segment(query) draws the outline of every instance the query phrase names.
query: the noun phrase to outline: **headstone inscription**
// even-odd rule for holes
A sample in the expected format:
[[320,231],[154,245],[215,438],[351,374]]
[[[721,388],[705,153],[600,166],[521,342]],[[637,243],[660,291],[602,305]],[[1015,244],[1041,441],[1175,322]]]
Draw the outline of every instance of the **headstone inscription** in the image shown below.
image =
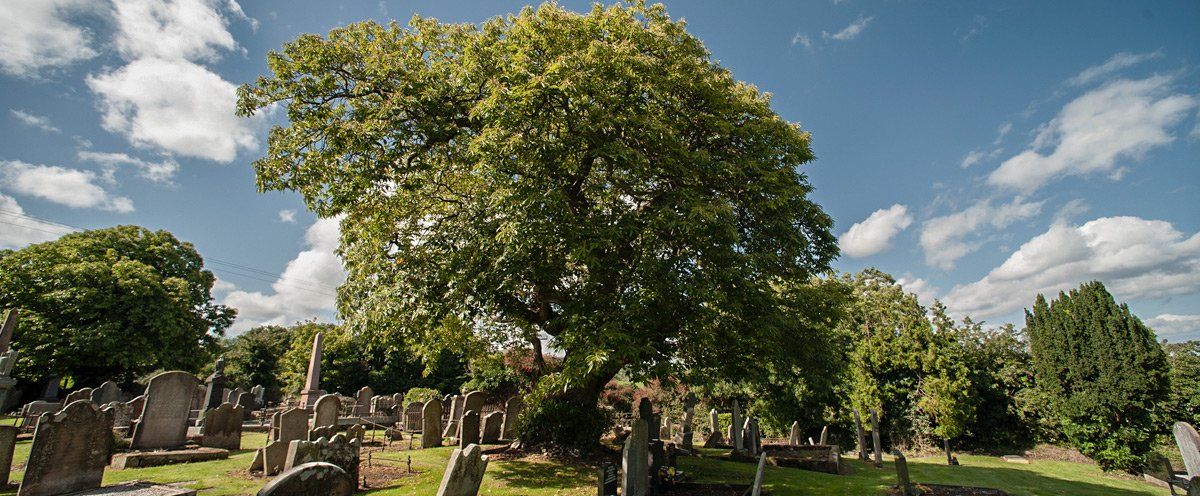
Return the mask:
[[605,463],[599,469],[597,488],[597,496],[618,496],[619,478],[618,466],[613,463]]
[[648,448],[649,442],[648,435],[649,425],[644,419],[633,420],[631,433],[626,439],[622,452],[622,464],[621,495],[626,496],[647,496],[649,481],[649,459]]
[[108,463],[110,446],[112,442],[112,418],[110,414],[102,411],[89,401],[76,401],[56,413],[43,415],[37,426],[18,496],[51,496],[100,487],[104,469]]
[[135,449],[153,449],[177,447],[185,444],[191,403],[192,394],[199,382],[197,378],[189,373],[180,371],[162,372],[150,379],[146,390],[144,406],[134,429],[131,447]]
[[482,455],[480,446],[472,444],[462,448],[456,448],[452,453],[436,496],[477,496],[488,462],[487,457]]
[[333,464],[321,462],[313,462],[298,465],[276,477],[258,492],[257,496],[349,496],[354,493],[356,485],[349,474],[341,468]]
[[442,404],[440,400],[436,399],[431,399],[424,404],[422,415],[422,448],[429,448],[441,446],[442,442],[441,430]]

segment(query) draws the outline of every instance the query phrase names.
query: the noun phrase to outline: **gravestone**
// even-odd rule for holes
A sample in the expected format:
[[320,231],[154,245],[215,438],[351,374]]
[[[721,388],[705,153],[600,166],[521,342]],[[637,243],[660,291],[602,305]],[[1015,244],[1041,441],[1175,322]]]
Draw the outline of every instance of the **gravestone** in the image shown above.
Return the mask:
[[654,413],[653,404],[652,400],[647,397],[643,397],[638,402],[636,406],[637,410],[637,418],[646,421],[648,429],[647,434],[648,441],[653,441],[659,439],[660,435],[660,423]]
[[441,446],[442,442],[441,429],[442,403],[437,399],[431,399],[424,404],[422,415],[422,448],[429,448]]
[[97,405],[103,405],[122,400],[122,393],[118,385],[114,382],[110,380],[103,383],[92,391],[90,400]]
[[881,443],[881,437],[880,428],[877,410],[872,409],[871,412],[872,435],[874,454],[874,465],[878,468],[882,468],[883,464],[882,460]]
[[487,415],[483,420],[483,424],[481,436],[481,443],[486,444],[493,444],[498,443],[501,437],[505,414],[504,412],[496,411]]
[[1194,427],[1186,422],[1176,422],[1173,427],[1173,434],[1182,457],[1186,471],[1189,477],[1193,477],[1200,476],[1200,436]]
[[355,404],[352,415],[357,416],[362,416],[369,415],[370,411],[371,400],[374,396],[373,390],[368,386],[364,386],[357,392]]
[[516,429],[517,422],[524,407],[523,397],[517,396],[513,396],[507,400],[505,407],[505,412],[501,436],[502,439],[511,440],[515,439],[517,434]]
[[206,392],[203,404],[201,409],[215,408],[225,401],[225,388],[228,382],[224,372],[225,362],[223,356],[218,358],[214,365],[214,371],[206,380]]
[[823,446],[827,445],[828,439],[828,433],[829,427],[827,425],[822,428],[819,438],[819,444]]
[[695,395],[689,392],[684,401],[684,412],[681,435],[682,441],[682,448],[690,451],[693,447],[693,429],[695,410],[697,399]]
[[618,466],[613,463],[606,463],[600,467],[598,476],[597,491],[598,496],[618,496],[619,478]]
[[751,496],[759,496],[762,494],[762,490],[765,473],[766,454],[765,452],[760,455],[751,492]]
[[119,401],[112,401],[102,407],[103,410],[110,412],[113,416],[113,422],[114,428],[121,427],[128,428],[131,424],[131,413],[127,404]]
[[264,447],[260,449],[258,457],[261,461],[255,464],[262,463],[257,467],[252,466],[252,470],[256,468],[262,470],[264,475],[275,475],[281,473],[284,469],[286,462],[290,441],[272,441]]
[[472,444],[462,448],[456,448],[452,453],[436,496],[477,496],[488,462],[487,457],[482,456],[480,446]]
[[670,418],[663,415],[662,422],[659,433],[659,439],[670,439],[672,435],[673,427],[672,422]]
[[286,443],[295,440],[301,440],[306,439],[309,428],[308,423],[308,413],[304,410],[300,408],[290,408],[280,413],[276,414],[278,421],[276,425],[276,436],[275,440]]
[[17,434],[19,429],[17,426],[4,425],[0,427],[0,489],[8,485],[15,447]]
[[145,394],[136,397],[127,402],[126,403],[132,421],[136,421],[140,419],[142,411],[143,411],[145,402]]
[[716,409],[714,408],[710,410],[710,432],[715,434],[720,435],[719,419],[719,415]]
[[798,421],[794,421],[790,429],[789,441],[789,445],[796,446],[800,445],[800,439],[801,435],[800,428]]
[[44,401],[62,402],[59,398],[61,378],[57,375],[51,375],[46,379],[46,383],[42,395],[40,399]]
[[382,395],[380,396],[375,396],[371,401],[371,414],[377,416],[390,415],[395,405],[393,402],[393,396]]
[[480,440],[480,413],[474,410],[467,410],[462,417],[458,439],[460,448],[464,448],[471,444],[479,444]]
[[19,314],[19,309],[12,308],[5,311],[3,320],[0,324],[0,352],[8,352],[10,341],[17,325]]
[[224,402],[236,405],[243,391],[239,388],[236,388],[226,391]]
[[648,449],[649,443],[648,434],[649,426],[645,420],[638,419],[633,421],[631,431],[625,442],[622,452],[622,466],[621,495],[626,496],[647,496],[649,479],[649,456]]
[[740,405],[737,400],[733,400],[730,439],[734,451],[742,451],[744,448],[740,428],[743,421],[741,417]]
[[254,393],[248,392],[244,392],[239,395],[235,404],[237,406],[243,408],[245,414],[248,418],[251,412],[257,410],[257,401]]
[[162,372],[150,379],[147,387],[143,409],[138,421],[134,428],[133,437],[130,447],[134,449],[153,449],[178,447],[185,444],[191,403],[192,394],[199,382],[197,378],[189,373],[180,371]]
[[11,397],[9,393],[17,383],[16,379],[11,377],[11,373],[18,357],[18,352],[15,350],[8,350],[0,353],[0,412],[8,411],[8,404]]
[[907,465],[907,461],[905,455],[899,450],[893,450],[894,462],[896,468],[898,480],[898,487],[901,496],[914,496],[916,493],[912,485]]
[[72,403],[76,401],[84,400],[90,402],[93,388],[82,388],[80,389],[69,393],[63,403],[64,405]]
[[321,462],[312,462],[296,466],[273,479],[256,494],[260,496],[349,496],[353,494],[356,488],[356,483],[346,471],[334,464]]
[[308,441],[314,441],[322,437],[326,438],[330,438],[337,433],[335,426],[319,426],[321,427],[316,427],[308,431]]
[[250,392],[254,395],[257,407],[261,408],[266,405],[266,400],[265,395],[266,389],[261,385],[256,385],[252,387]]
[[865,461],[868,459],[866,454],[867,446],[863,427],[860,414],[858,409],[854,409],[853,412],[857,436],[857,441],[859,449],[859,459]]
[[360,444],[364,441],[365,435],[365,427],[361,424],[356,424],[349,426],[346,430],[345,435],[353,439],[357,439]]
[[[458,416],[461,422],[461,419],[467,411],[474,411],[481,414],[485,401],[484,393],[480,391],[472,391],[463,397],[461,409]],[[462,426],[460,422],[459,430],[461,430]],[[460,446],[465,446],[465,444],[460,444]]]
[[243,407],[239,406],[236,407],[228,403],[224,403],[218,407],[208,409],[203,413],[201,446],[231,450],[236,450],[240,449],[242,425],[244,414]]
[[[462,403],[463,399],[460,395],[455,395],[450,398],[450,408],[448,412],[448,420],[441,437],[457,437],[459,424],[462,413]],[[445,406],[443,401],[443,411],[445,411]]]
[[313,416],[312,427],[314,428],[329,426],[336,426],[338,420],[340,408],[340,400],[336,394],[326,394],[317,399],[313,408],[314,411]]
[[112,442],[112,415],[98,409],[89,401],[76,401],[54,414],[44,414],[37,426],[18,496],[51,496],[100,487],[105,467],[108,463],[110,446]]
[[314,337],[306,378],[305,387],[301,392],[300,404],[302,408],[309,409],[314,408],[317,401],[324,395],[324,391],[319,389],[321,360],[323,345],[323,333],[318,332]]
[[288,453],[285,462],[285,470],[290,470],[296,466],[312,462],[324,462],[336,465],[346,471],[357,484],[359,472],[359,459],[361,445],[357,439],[353,439],[341,434],[337,434],[330,438],[320,438],[314,441],[292,441],[289,445]]

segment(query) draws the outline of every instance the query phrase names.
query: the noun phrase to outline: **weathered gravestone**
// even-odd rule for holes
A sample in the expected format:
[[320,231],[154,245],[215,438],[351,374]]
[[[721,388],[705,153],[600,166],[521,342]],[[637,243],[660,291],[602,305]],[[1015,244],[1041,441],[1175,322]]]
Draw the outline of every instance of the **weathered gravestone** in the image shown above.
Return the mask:
[[863,427],[860,414],[858,409],[854,409],[853,412],[856,430],[858,447],[859,447],[859,459],[863,461],[867,461],[867,446]]
[[698,401],[695,395],[689,392],[684,401],[684,414],[681,433],[682,448],[686,450],[693,450],[693,439],[694,435],[693,430],[695,410],[695,406]]
[[798,421],[794,421],[790,429],[789,441],[789,445],[796,446],[800,445],[801,431]]
[[313,408],[320,397],[324,395],[323,391],[319,389],[320,377],[321,358],[323,349],[323,333],[318,332],[314,337],[306,378],[305,388],[301,392],[301,407],[307,409]]
[[112,415],[98,409],[89,401],[76,401],[54,414],[44,414],[37,427],[18,496],[51,496],[100,487],[105,467],[108,463],[110,446],[112,442]]
[[828,433],[829,427],[827,425],[822,428],[819,438],[819,444],[825,446],[828,442]]
[[290,443],[284,470],[289,470],[294,467],[305,463],[316,462],[325,462],[334,464],[346,471],[356,483],[359,479],[359,460],[361,445],[357,439],[352,439],[340,433],[330,438],[320,438],[314,441],[294,441]]
[[622,452],[622,466],[621,495],[626,496],[644,496],[648,495],[649,473],[648,432],[649,428],[646,420],[633,420],[631,431],[625,442]]
[[638,402],[636,406],[636,412],[637,418],[646,421],[648,430],[647,435],[649,441],[658,440],[660,432],[659,427],[660,423],[654,413],[652,400],[647,397],[643,397]]
[[1200,436],[1194,427],[1186,422],[1176,422],[1173,427],[1173,433],[1182,456],[1186,471],[1189,477],[1193,477],[1200,476]]
[[[450,398],[450,408],[448,412],[448,420],[441,437],[457,437],[461,418],[463,411],[463,396],[455,395]],[[442,406],[445,413],[445,406],[443,402]]]
[[368,386],[364,386],[357,392],[355,404],[353,411],[353,416],[364,416],[370,414],[370,409],[371,401],[374,396],[373,390]]
[[314,428],[329,426],[336,426],[338,420],[340,408],[340,398],[335,394],[327,394],[320,397],[315,403],[313,416],[312,427]]
[[85,401],[91,401],[91,399],[93,388],[82,388],[69,393],[63,403],[64,405],[72,403],[76,401],[84,400]]
[[618,466],[613,463],[606,463],[600,467],[598,476],[597,491],[598,496],[618,496],[619,476]]
[[125,403],[126,404],[130,413],[131,421],[136,421],[140,419],[145,403],[145,394],[136,397]]
[[881,437],[879,420],[878,415],[876,410],[872,408],[871,412],[872,434],[874,457],[874,464],[878,469],[883,467],[881,447]]
[[458,438],[460,448],[464,448],[471,444],[479,444],[480,440],[480,415],[478,411],[472,410],[467,410],[462,417],[460,425],[460,430]]
[[896,468],[898,480],[898,488],[901,496],[914,496],[916,493],[912,485],[907,465],[907,461],[905,455],[899,450],[893,450],[894,462]]
[[276,413],[273,418],[274,426],[275,441],[287,442],[306,439],[309,428],[308,423],[308,413],[304,410],[300,408],[291,408],[282,412]]
[[250,392],[245,392],[240,394],[236,401],[235,405],[243,409],[244,415],[248,418],[253,411],[257,410],[257,401],[254,394]]
[[225,390],[228,380],[224,373],[225,362],[223,357],[219,357],[214,366],[214,371],[206,380],[205,397],[203,402],[202,409],[215,408],[225,401]]
[[131,424],[131,413],[127,404],[119,401],[112,401],[103,406],[102,409],[109,412],[113,415],[113,422],[114,428],[128,428]]
[[477,496],[488,462],[487,458],[481,455],[481,448],[475,443],[462,448],[456,448],[450,458],[436,496]]
[[224,402],[236,405],[240,397],[243,392],[241,388],[234,388],[234,389],[226,391],[226,394]]
[[25,428],[32,424],[36,427],[36,424],[43,414],[56,412],[62,408],[62,404],[58,402],[45,401],[39,400],[28,403],[22,407],[22,418],[21,427]]
[[765,452],[759,455],[759,459],[751,492],[751,496],[761,496],[765,472],[766,454]]
[[262,407],[266,405],[266,400],[265,395],[266,389],[261,385],[256,385],[252,387],[250,392],[254,395],[256,403],[258,407]]
[[429,448],[441,446],[442,440],[441,429],[442,403],[437,399],[431,399],[424,404],[422,415],[422,448]]
[[501,436],[502,439],[509,440],[515,439],[517,434],[516,429],[517,422],[524,407],[524,402],[522,397],[518,396],[513,396],[507,400],[505,407],[505,412]]
[[365,437],[365,427],[361,424],[356,424],[349,426],[346,430],[345,435],[350,438],[358,440],[359,444],[363,442]]
[[0,427],[0,488],[6,487],[9,482],[9,477],[12,464],[16,441],[19,428],[15,426],[4,425]]
[[329,438],[336,434],[336,428],[333,426],[319,426],[321,427],[316,427],[308,431],[308,441],[314,441],[322,437]]
[[312,462],[295,466],[273,479],[256,494],[260,496],[349,496],[353,494],[356,488],[356,483],[346,471],[334,464],[322,462]]
[[90,400],[97,405],[103,405],[121,400],[123,395],[118,385],[114,382],[110,380],[103,383],[99,386],[93,389],[91,393]]
[[264,475],[276,475],[283,471],[286,464],[287,456],[289,450],[290,442],[278,441],[272,441],[259,450],[251,466],[251,471],[261,470]]
[[376,396],[371,399],[371,415],[381,416],[386,415],[390,415],[394,407],[393,398],[390,396],[383,395],[379,396]]
[[496,411],[489,414],[483,420],[483,424],[481,436],[481,442],[485,444],[496,444],[501,438],[505,412]]
[[228,403],[224,403],[218,407],[205,410],[203,416],[201,446],[233,450],[240,449],[242,425],[244,414],[243,407],[239,406],[235,407]]
[[737,400],[733,400],[731,425],[730,434],[730,440],[734,451],[742,451],[744,448],[740,429],[742,421],[741,415],[740,406]]
[[705,448],[715,448],[724,443],[725,440],[721,433],[719,425],[719,414],[715,408],[710,410],[710,433],[704,445]]
[[192,394],[199,382],[197,378],[189,373],[180,371],[162,372],[149,380],[142,412],[134,429],[131,447],[135,449],[153,449],[177,447],[185,444]]

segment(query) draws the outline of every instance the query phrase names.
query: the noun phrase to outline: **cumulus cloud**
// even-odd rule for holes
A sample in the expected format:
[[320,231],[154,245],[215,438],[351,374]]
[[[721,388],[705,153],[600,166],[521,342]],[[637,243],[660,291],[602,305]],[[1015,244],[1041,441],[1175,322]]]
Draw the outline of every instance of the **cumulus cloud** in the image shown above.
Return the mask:
[[2,180],[7,188],[17,193],[35,197],[74,208],[94,208],[125,213],[134,211],[133,204],[129,198],[113,195],[96,183],[98,178],[94,172],[67,168],[57,166],[37,165],[16,161],[0,162],[3,171]]
[[[237,45],[227,28],[228,20],[221,14],[222,3],[202,0],[123,0],[115,3],[114,16],[117,27],[116,48],[128,60],[142,58],[181,59],[197,61],[214,61],[219,59],[221,52],[234,49]],[[229,2],[243,16],[237,2]]]
[[61,132],[58,128],[54,126],[48,118],[17,109],[10,109],[10,113],[18,120],[25,125],[31,127],[43,130],[47,132],[57,133]]
[[278,211],[278,215],[280,222],[289,223],[295,223],[296,209],[286,209]]
[[238,317],[231,331],[239,333],[256,326],[266,324],[290,324],[297,321],[315,318],[335,310],[335,290],[344,280],[347,275],[340,258],[336,253],[340,237],[339,218],[319,219],[306,230],[305,241],[307,248],[288,263],[283,273],[272,285],[272,292],[250,292],[234,289],[229,284],[222,287],[228,291],[222,302],[239,310]]
[[866,257],[883,251],[890,248],[893,237],[911,225],[913,218],[908,212],[905,205],[896,204],[888,208],[876,210],[866,219],[851,226],[839,239],[839,243],[842,253],[855,258]]
[[973,150],[963,157],[959,165],[963,168],[968,168],[981,162],[987,155],[981,151],[977,150]]
[[93,152],[84,150],[78,153],[78,159],[100,164],[106,167],[107,174],[111,176],[119,166],[134,166],[139,172],[139,176],[150,181],[162,183],[171,183],[173,178],[180,165],[170,158],[157,162],[148,161],[123,153]]
[[24,216],[25,212],[16,199],[6,195],[0,194],[0,249],[18,249],[31,244],[53,240],[72,231],[61,226],[43,222]]
[[1172,78],[1165,76],[1154,76],[1140,80],[1117,80],[1087,93],[1067,104],[1053,120],[1042,127],[1031,147],[1008,159],[989,175],[988,184],[1028,193],[1057,177],[1098,173],[1112,174],[1119,170],[1120,162],[1138,161],[1151,149],[1173,142],[1172,128],[1200,104],[1196,96],[1171,92]]
[[100,97],[100,105],[103,115],[102,126],[108,131],[124,135],[136,147],[155,148],[182,155],[203,158],[224,163],[232,162],[239,151],[257,148],[258,142],[255,133],[256,121],[235,116],[236,87],[205,67],[185,60],[138,59],[115,71],[89,76],[86,81],[90,89]]
[[928,307],[932,306],[938,295],[939,289],[924,278],[916,278],[909,276],[898,278],[897,283],[903,287],[906,292],[915,294],[918,300],[923,306]]
[[85,0],[6,0],[0,3],[0,18],[3,22],[5,33],[0,38],[0,72],[22,77],[37,77],[41,71],[68,66],[74,63],[95,57],[97,53],[91,46],[93,37],[87,30],[68,21],[70,17],[93,8],[93,4]]
[[1099,65],[1090,67],[1081,72],[1067,81],[1067,85],[1076,86],[1085,85],[1116,73],[1122,70],[1153,59],[1163,57],[1161,50],[1149,53],[1139,54],[1125,52],[1117,53],[1105,62]]
[[811,39],[808,35],[797,32],[794,36],[792,40],[792,46],[799,45],[803,46],[807,50],[812,50],[813,46],[813,43]]
[[822,32],[822,37],[827,40],[830,39],[838,41],[848,41],[857,38],[869,25],[874,20],[874,16],[868,17],[864,17],[860,15],[855,21],[836,33]]
[[1156,316],[1143,322],[1154,330],[1159,339],[1165,338],[1172,340],[1200,339],[1200,315],[1185,315],[1164,313]]
[[968,241],[978,229],[989,226],[995,229],[1002,229],[1016,222],[1031,218],[1040,212],[1045,201],[1027,202],[1022,197],[1017,197],[1007,203],[995,205],[990,200],[982,200],[959,212],[929,219],[922,226],[920,241],[927,264],[946,270],[952,269],[958,259],[978,249],[978,242]]
[[1100,280],[1118,299],[1128,300],[1196,293],[1200,288],[1200,234],[1185,235],[1168,222],[1130,217],[1102,217],[1078,226],[1058,223],[1026,242],[1004,262],[978,281],[953,287],[943,300],[954,313],[986,318],[1007,314],[1032,304],[1035,296],[1040,293],[1049,297],[1090,280]]

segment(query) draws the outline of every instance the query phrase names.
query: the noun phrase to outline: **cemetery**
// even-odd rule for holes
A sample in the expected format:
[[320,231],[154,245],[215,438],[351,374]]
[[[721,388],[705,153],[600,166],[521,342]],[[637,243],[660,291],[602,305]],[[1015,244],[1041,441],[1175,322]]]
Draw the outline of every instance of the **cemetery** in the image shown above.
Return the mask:
[[[261,277],[272,273],[209,256],[212,245],[137,225],[84,229],[0,250],[0,495],[212,496],[407,495],[438,496],[1041,496],[1200,496],[1200,340],[1166,328],[1188,316],[1143,319],[1129,305],[1128,265],[1103,274],[1067,262],[1069,235],[1037,237],[1020,248],[1052,252],[1041,273],[1080,272],[1021,295],[1007,323],[980,319],[1001,295],[982,291],[962,312],[922,293],[926,282],[866,265],[840,270],[862,223],[837,236],[819,175],[809,176],[814,134],[781,115],[771,93],[738,79],[688,24],[659,5],[635,1],[573,10],[552,1],[478,23],[445,22],[415,14],[410,22],[339,22],[326,33],[270,37],[256,77],[236,86],[209,72],[232,106],[222,117],[253,122],[270,137],[248,149],[256,193],[282,192],[327,225],[303,233],[310,248],[288,264],[272,288],[298,284],[311,295],[274,298],[217,278],[217,266]],[[173,72],[199,71],[239,44],[220,35],[192,47],[161,42],[176,30],[223,34],[233,21],[260,28],[238,3],[183,0],[140,6],[117,0],[100,29],[120,29],[113,56],[132,64],[173,64]],[[1170,265],[1136,276],[1163,286],[1137,294],[1186,298],[1195,291],[1164,286],[1200,275],[1200,238],[1171,230]],[[1072,119],[1087,100],[1029,133],[1038,144],[1006,165],[1070,159],[1041,154],[1051,141],[1085,126]],[[875,18],[861,16],[844,30],[792,36],[791,49],[811,56],[857,37]],[[80,160],[106,161],[108,170],[78,176],[114,185],[120,167],[140,167],[147,182],[174,168],[129,158],[80,150]],[[1005,212],[985,218],[994,196],[949,222],[1007,228],[1035,187],[1020,190]],[[1127,54],[1071,78],[1056,93],[1164,56],[1161,51],[1142,56]],[[986,277],[995,286],[1033,271],[1019,251]],[[1075,153],[1151,132],[1130,123],[1123,131],[1071,144]],[[19,187],[28,164],[1,161],[0,188]],[[333,261],[337,287],[321,286],[322,271],[303,267],[314,259]],[[947,234],[938,257],[984,244]],[[1090,222],[1081,232],[1088,251],[1112,246]],[[1071,203],[1054,216],[1052,229],[1062,229],[1085,208]],[[104,129],[120,129],[123,106],[109,103]],[[87,75],[90,91],[104,92],[116,75]],[[1200,96],[1180,95],[1169,102],[1195,115]],[[1072,175],[1054,163],[1036,170],[1046,181]],[[1153,146],[1142,143],[1107,158],[1138,158]],[[1117,182],[1126,169],[1090,164]],[[1160,102],[1135,105],[1140,112],[1172,110]],[[156,28],[135,39],[136,17]],[[259,233],[245,232],[243,243],[258,251]],[[134,210],[113,199],[107,211]],[[279,211],[280,229],[295,220]],[[1016,181],[995,173],[984,181]]]

